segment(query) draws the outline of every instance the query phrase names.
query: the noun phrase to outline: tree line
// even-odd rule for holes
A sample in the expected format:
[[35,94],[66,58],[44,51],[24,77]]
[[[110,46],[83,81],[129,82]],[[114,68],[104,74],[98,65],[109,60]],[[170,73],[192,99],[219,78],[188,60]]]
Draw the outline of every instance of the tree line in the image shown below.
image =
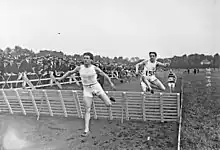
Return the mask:
[[[194,53],[196,54],[185,55],[187,54],[180,56],[174,56],[170,58],[163,58],[158,58],[158,60],[163,62],[169,59],[171,60],[171,68],[189,69],[194,68],[203,68],[207,67],[216,68],[220,68],[220,57],[218,53],[212,56],[213,55],[208,55],[200,54]],[[41,50],[37,53],[34,53],[34,51],[18,46],[16,46],[13,48],[8,47],[4,50],[0,49],[0,53],[5,56],[10,56],[8,55],[15,57],[15,58],[22,55],[30,55],[34,57],[41,56],[54,56],[63,58],[66,57],[70,57],[76,61],[80,61],[81,59],[81,55],[77,54],[71,55],[67,55],[62,52],[58,52],[53,50]],[[107,56],[105,56],[95,55],[95,60],[102,63],[118,63],[130,65],[134,65],[139,62],[143,60],[143,58],[135,57],[129,58],[125,58],[122,56],[111,58]]]

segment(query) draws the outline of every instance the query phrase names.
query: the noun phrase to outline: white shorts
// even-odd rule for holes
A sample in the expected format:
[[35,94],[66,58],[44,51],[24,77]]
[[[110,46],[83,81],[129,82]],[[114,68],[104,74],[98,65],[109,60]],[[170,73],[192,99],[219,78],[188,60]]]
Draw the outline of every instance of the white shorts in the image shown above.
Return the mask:
[[155,75],[148,76],[144,75],[142,76],[150,82],[152,82],[158,79],[157,78]]
[[173,88],[175,87],[175,83],[169,82],[168,85],[168,87]]
[[95,83],[97,84],[90,85],[86,86],[88,85],[83,85],[83,96],[86,97],[93,97],[94,95],[98,95],[97,96],[102,94],[105,93],[103,89],[99,83]]

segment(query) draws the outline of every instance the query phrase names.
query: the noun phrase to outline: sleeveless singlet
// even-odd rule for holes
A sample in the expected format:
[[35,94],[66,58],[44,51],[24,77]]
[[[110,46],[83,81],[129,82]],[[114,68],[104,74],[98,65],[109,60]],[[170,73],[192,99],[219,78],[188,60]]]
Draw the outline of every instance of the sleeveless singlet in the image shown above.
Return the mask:
[[98,83],[97,78],[97,74],[95,70],[95,66],[93,65],[91,65],[91,66],[87,68],[83,65],[81,65],[80,68],[79,72],[81,79],[83,85],[92,85]]
[[156,61],[152,63],[151,61],[147,60],[144,66],[143,73],[143,75],[147,76],[151,76],[155,74],[156,72],[157,61]]

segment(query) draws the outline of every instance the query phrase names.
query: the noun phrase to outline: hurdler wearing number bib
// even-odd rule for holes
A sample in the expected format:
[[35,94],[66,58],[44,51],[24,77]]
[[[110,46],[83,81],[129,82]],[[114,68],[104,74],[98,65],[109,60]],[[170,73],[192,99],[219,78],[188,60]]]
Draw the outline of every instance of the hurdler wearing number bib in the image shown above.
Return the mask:
[[91,108],[93,99],[93,96],[96,95],[104,102],[106,106],[111,107],[112,105],[111,101],[115,101],[115,99],[111,97],[109,98],[97,80],[97,74],[99,74],[107,79],[113,89],[115,90],[115,86],[112,82],[108,75],[104,73],[101,69],[93,65],[92,64],[93,58],[93,54],[92,54],[88,52],[83,54],[83,63],[85,63],[81,65],[76,67],[74,70],[69,71],[60,78],[59,81],[63,80],[66,77],[70,74],[74,74],[78,72],[79,72],[83,87],[83,97],[85,105],[85,118],[84,116],[85,122],[85,129],[82,135],[82,136],[86,136],[89,135],[90,131],[89,132],[90,113]]
[[144,65],[144,68],[140,79],[141,83],[142,90],[143,92],[150,91],[153,95],[154,91],[152,87],[152,86],[162,91],[165,91],[165,87],[162,83],[155,75],[156,71],[158,66],[167,67],[171,64],[167,63],[162,63],[157,61],[157,53],[155,52],[149,52],[150,59],[148,60],[144,60],[136,65],[136,74],[138,74],[138,72],[139,66]]

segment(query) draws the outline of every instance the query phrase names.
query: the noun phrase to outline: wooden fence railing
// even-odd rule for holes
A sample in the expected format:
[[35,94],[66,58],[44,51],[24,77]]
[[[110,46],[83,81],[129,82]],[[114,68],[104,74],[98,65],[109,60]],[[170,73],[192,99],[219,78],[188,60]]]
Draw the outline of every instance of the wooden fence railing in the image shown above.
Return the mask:
[[183,104],[184,90],[184,81],[181,77],[181,82],[180,86],[181,84],[180,91],[180,110],[178,125],[179,123],[178,128],[178,137],[177,150],[180,150],[181,139],[181,135],[182,121],[182,108]]
[[[180,111],[180,93],[164,93],[146,94],[139,92],[108,91],[107,90],[107,94],[114,97],[117,100],[109,110],[100,99],[96,97],[94,99],[91,114],[95,119],[100,118],[121,119],[121,122],[132,119],[137,120],[157,120],[162,122],[167,121],[179,121]],[[20,113],[24,115],[29,114],[36,114],[38,117],[43,114],[51,116],[55,116],[55,115],[68,117],[69,116],[73,116],[83,118],[84,112],[84,107],[83,100],[82,91],[66,90],[45,90],[39,89],[35,90],[23,89],[0,89],[0,112],[13,114]]]
[[[4,89],[13,88],[22,88],[22,83],[26,81],[21,80],[17,80],[18,75],[14,75],[16,76],[9,76],[1,77],[2,79],[0,82],[0,88]],[[44,78],[40,77],[33,73],[27,76],[31,77],[29,78],[30,82],[34,85],[35,88],[41,88],[51,86],[50,82],[51,82],[52,79],[50,78]],[[69,77],[66,77],[68,78],[64,81],[60,82],[61,85],[70,84],[76,82],[74,81],[70,82],[69,79]],[[111,74],[108,76],[112,79],[118,79],[118,77],[113,74]],[[27,84],[26,88],[30,88]],[[52,85],[55,85],[55,83],[52,83]],[[79,78],[77,75],[76,78]]]

